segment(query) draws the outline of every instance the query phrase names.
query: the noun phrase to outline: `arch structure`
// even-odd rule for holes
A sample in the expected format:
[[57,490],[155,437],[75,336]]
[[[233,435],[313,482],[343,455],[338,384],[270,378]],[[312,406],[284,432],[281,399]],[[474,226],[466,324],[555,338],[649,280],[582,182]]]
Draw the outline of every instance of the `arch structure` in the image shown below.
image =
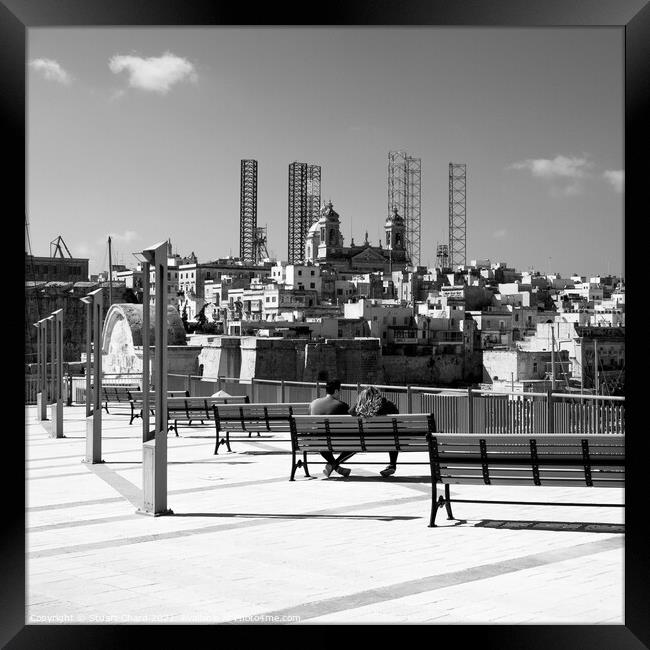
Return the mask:
[[[142,340],[143,304],[113,304],[108,311],[105,318],[102,335],[102,359],[103,371],[107,373],[135,373],[142,372]],[[178,310],[173,306],[169,305],[167,309],[167,333],[169,346],[187,345],[186,334]],[[154,346],[154,308],[150,305],[150,332],[149,337],[150,345]]]

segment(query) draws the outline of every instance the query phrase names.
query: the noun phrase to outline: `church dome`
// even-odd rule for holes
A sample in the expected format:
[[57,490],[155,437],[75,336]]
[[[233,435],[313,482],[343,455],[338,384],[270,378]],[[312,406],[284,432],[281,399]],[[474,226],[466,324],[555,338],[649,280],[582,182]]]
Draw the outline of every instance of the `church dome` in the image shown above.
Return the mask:
[[318,221],[315,221],[310,227],[308,231],[307,236],[313,235],[315,234],[319,234],[320,229],[320,225]]

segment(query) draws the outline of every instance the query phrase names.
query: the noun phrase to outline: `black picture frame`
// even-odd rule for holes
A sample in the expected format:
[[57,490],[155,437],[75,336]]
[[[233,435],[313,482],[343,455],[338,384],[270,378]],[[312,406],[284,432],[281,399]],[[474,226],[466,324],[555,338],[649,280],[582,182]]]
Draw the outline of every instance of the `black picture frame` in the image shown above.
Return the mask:
[[[618,26],[625,30],[625,215],[626,235],[648,211],[641,199],[648,131],[648,97],[650,93],[650,9],[647,0],[410,0],[339,0],[316,6],[297,2],[269,3],[251,9],[251,5],[202,0],[0,0],[0,124],[5,162],[3,192],[13,212],[7,221],[16,222],[26,200],[25,80],[27,29],[48,26],[281,25],[404,25],[560,27]],[[437,626],[427,643],[440,643],[442,636],[461,646],[474,642],[498,648],[561,648],[617,649],[650,647],[648,549],[644,523],[648,487],[642,480],[650,461],[646,431],[641,428],[633,392],[638,392],[643,362],[639,354],[629,355],[627,390],[628,464],[626,499],[625,579],[625,626],[556,625],[542,626]],[[24,443],[15,427],[6,427],[3,435],[4,467],[1,602],[0,645],[9,648],[93,647],[97,648],[135,645],[136,632],[146,634],[150,642],[161,633],[171,643],[171,627],[131,626],[25,626],[25,504],[19,498],[24,462]],[[640,238],[628,236],[626,240],[626,284],[632,291],[639,283],[633,272],[632,245]],[[639,299],[636,294],[627,310],[628,340],[642,340],[634,334],[644,320],[634,317]],[[249,639],[249,629],[238,628],[239,642]],[[17,478],[7,471],[10,465],[19,466]],[[221,630],[210,633],[215,644]],[[312,13],[318,16],[318,23],[312,22]],[[11,400],[8,386],[6,400]]]

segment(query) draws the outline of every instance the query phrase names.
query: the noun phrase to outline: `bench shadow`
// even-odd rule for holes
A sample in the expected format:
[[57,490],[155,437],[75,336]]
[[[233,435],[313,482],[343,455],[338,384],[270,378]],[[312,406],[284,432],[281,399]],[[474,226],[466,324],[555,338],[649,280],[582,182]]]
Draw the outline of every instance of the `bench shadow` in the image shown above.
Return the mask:
[[419,516],[387,515],[347,515],[325,514],[304,514],[282,513],[215,513],[211,512],[185,513],[174,512],[173,517],[203,517],[226,518],[254,518],[287,519],[291,520],[302,519],[324,519],[349,520],[397,521],[423,519]]
[[334,476],[334,473],[326,480],[331,481],[336,481],[349,483],[352,482],[380,482],[403,483],[416,483],[420,484],[425,483],[430,486],[431,484],[431,476],[395,476],[383,477],[379,475],[356,475],[352,474],[347,477]]
[[513,530],[539,530],[559,532],[580,532],[603,533],[616,533],[625,534],[625,524],[611,524],[595,522],[571,522],[549,521],[534,520],[530,521],[522,520],[501,520],[483,519],[472,525],[476,527]]

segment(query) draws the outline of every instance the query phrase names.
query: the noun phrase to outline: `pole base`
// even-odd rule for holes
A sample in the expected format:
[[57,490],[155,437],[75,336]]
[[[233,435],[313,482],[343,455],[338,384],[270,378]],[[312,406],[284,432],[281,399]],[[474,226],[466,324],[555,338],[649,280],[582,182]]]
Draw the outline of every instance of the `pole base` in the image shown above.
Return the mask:
[[155,512],[147,511],[140,508],[135,510],[135,514],[147,515],[155,517],[172,515],[174,514],[171,509],[167,509],[163,511],[159,512]]
[[106,462],[103,460],[90,460],[86,458],[85,458],[81,460],[81,463],[88,464],[102,464]]
[[63,405],[61,399],[49,405],[50,407],[50,418],[51,422],[50,431],[50,437],[55,438],[65,438],[63,431]]

